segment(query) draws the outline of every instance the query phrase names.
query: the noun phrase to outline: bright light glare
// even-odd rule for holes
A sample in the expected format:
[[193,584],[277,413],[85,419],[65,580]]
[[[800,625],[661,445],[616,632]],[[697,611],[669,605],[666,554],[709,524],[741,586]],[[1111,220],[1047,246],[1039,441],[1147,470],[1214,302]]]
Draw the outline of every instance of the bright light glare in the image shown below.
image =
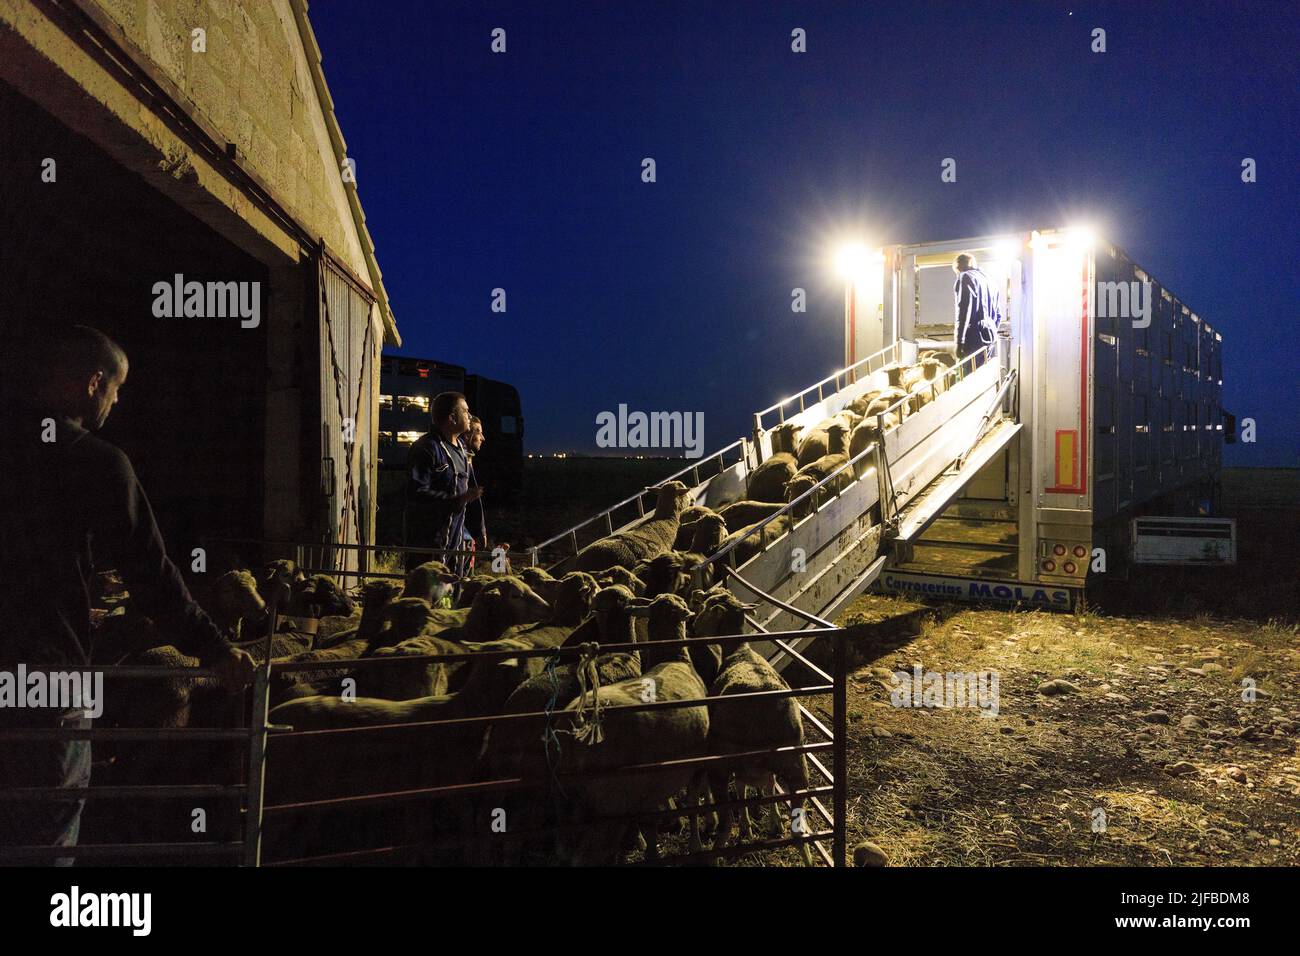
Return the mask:
[[1077,225],[1068,228],[1069,240],[1072,246],[1082,250],[1090,250],[1096,242],[1096,231],[1089,225]]
[[993,257],[994,261],[1010,261],[1019,258],[1021,251],[1021,242],[1013,240],[1005,240],[996,244],[993,250]]
[[840,247],[835,257],[836,272],[847,281],[859,281],[870,272],[872,266],[883,262],[883,254],[878,250],[873,251],[861,243],[854,243]]

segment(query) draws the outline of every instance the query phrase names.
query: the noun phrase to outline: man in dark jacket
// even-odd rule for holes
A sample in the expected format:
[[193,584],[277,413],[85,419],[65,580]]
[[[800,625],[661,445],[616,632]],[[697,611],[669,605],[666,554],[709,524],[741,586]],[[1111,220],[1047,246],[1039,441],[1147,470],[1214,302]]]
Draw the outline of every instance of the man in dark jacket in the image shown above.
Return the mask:
[[954,333],[956,354],[959,361],[980,352],[972,365],[977,366],[982,363],[986,350],[994,343],[1000,316],[996,297],[986,275],[976,267],[975,257],[967,253],[956,256],[953,267],[957,277],[954,287],[956,310]]
[[[78,325],[49,335],[23,370],[33,378],[22,393],[0,407],[0,444],[6,451],[0,470],[0,621],[0,671],[84,671],[92,659],[89,578],[97,570],[116,569],[126,583],[134,608],[155,621],[180,649],[216,670],[225,683],[241,686],[253,676],[253,658],[230,645],[212,621],[192,599],[175,565],[169,560],[147,498],[125,453],[91,433],[103,426],[128,375],[127,356],[117,344],[97,330]],[[90,741],[84,740],[0,740],[0,780],[5,786],[86,787],[90,777]],[[84,799],[46,798],[21,801],[0,800],[0,860],[5,845],[75,846]],[[89,729],[90,723],[84,712],[50,700],[48,707],[0,708],[0,727]],[[109,693],[150,693],[150,687],[111,684]]]
[[[479,499],[483,490],[471,482],[469,456],[462,440],[470,428],[468,407],[464,396],[457,392],[445,392],[435,396],[431,404],[432,429],[414,442],[408,454],[407,468],[408,472],[404,517],[404,540],[407,547],[429,547],[438,551],[461,549],[466,505]],[[464,557],[447,555],[444,562],[454,573],[463,574],[465,569]],[[408,554],[408,564],[418,557],[414,554]]]

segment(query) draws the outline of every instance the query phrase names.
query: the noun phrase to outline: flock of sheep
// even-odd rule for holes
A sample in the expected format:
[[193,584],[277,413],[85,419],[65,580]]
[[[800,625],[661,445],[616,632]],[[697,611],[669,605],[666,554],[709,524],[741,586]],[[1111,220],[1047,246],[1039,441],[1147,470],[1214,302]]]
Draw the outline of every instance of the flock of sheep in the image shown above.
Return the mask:
[[[268,818],[266,834],[273,853],[304,856],[349,845],[341,835],[437,831],[478,847],[463,863],[536,858],[583,864],[611,863],[636,846],[657,855],[658,820],[682,817],[692,852],[729,846],[734,828],[747,838],[754,828],[748,808],[718,815],[699,806],[702,799],[726,800],[733,783],[739,796],[806,790],[810,779],[802,752],[631,775],[608,772],[631,765],[804,745],[804,731],[796,699],[764,697],[722,702],[729,696],[790,689],[784,680],[743,638],[748,607],[719,583],[699,590],[690,570],[733,543],[737,565],[788,529],[791,513],[756,527],[836,469],[942,390],[951,356],[941,353],[889,370],[890,384],[804,432],[787,423],[773,431],[773,454],[749,476],[747,496],[716,509],[689,504],[689,488],[675,480],[659,486],[655,511],[635,527],[592,543],[552,573],[537,567],[459,580],[437,561],[418,566],[403,581],[371,580],[360,589],[360,608],[328,575],[305,576],[288,561],[272,562],[257,579],[249,570],[229,571],[201,597],[217,622],[259,660],[266,660],[265,627],[269,605],[279,607],[286,623],[272,641],[271,726],[303,731],[347,731],[270,737],[266,786],[266,804],[319,804]],[[132,726],[222,726],[230,716],[229,699],[207,681],[193,678],[127,697],[109,720]],[[99,621],[96,658],[102,661],[197,666],[143,622],[119,611]],[[522,780],[522,787],[439,801],[402,799],[406,791],[494,780]],[[794,831],[810,832],[802,798],[787,800]],[[362,793],[391,795],[341,809],[327,801]],[[626,710],[611,707],[698,700],[700,705]],[[775,834],[786,824],[771,801],[767,827]],[[717,635],[718,643],[656,643]],[[513,655],[578,647],[578,653]],[[126,756],[158,771],[135,750]],[[501,719],[504,715],[541,714],[545,717]]]

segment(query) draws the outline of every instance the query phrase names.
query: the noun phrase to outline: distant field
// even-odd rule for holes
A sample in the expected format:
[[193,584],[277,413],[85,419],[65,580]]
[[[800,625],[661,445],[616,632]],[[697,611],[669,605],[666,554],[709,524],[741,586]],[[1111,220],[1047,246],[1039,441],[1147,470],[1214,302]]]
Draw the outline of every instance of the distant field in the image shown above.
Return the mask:
[[1300,510],[1300,469],[1288,468],[1232,468],[1222,470],[1221,478],[1224,511],[1229,516],[1233,516],[1237,511],[1267,508],[1277,508],[1293,511]]

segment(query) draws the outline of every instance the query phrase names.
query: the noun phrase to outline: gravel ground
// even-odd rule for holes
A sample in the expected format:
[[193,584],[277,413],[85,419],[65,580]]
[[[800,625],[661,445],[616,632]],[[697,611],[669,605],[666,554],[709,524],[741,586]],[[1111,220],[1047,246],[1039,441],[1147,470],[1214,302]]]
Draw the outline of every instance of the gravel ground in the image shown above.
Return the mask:
[[[951,607],[935,608],[917,635],[868,652],[873,658],[853,672],[849,688],[849,847],[868,840],[891,865],[1296,865],[1300,841],[1300,763],[1296,749],[1300,707],[1300,643],[1295,625],[1200,618],[1176,621]],[[920,665],[923,671],[997,674],[996,707],[900,707],[891,702],[892,672]],[[840,623],[850,624],[876,613],[892,599],[868,596],[850,608]],[[785,850],[748,856],[742,864],[796,865],[798,857]],[[815,698],[810,707],[830,723],[830,701]]]

